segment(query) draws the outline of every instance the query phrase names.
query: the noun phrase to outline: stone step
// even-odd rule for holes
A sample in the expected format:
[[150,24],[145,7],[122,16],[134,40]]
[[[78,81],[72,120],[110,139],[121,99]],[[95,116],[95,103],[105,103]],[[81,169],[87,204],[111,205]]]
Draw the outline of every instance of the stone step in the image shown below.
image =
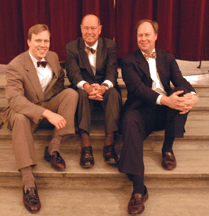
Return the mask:
[[[85,189],[87,190],[65,189],[67,188],[62,189],[56,188],[51,189],[42,187],[38,187],[39,194],[42,206],[38,215],[45,216],[113,216],[128,216],[127,207],[131,194],[132,189],[129,187],[118,190],[111,189],[101,190],[97,188],[93,190]],[[148,188],[149,197],[145,204],[145,209],[142,215],[145,216],[192,216],[209,215],[209,209],[208,202],[209,198],[209,188],[182,188],[178,189],[174,188],[168,188],[164,189],[158,187],[155,188]],[[1,216],[27,216],[31,215],[24,207],[22,201],[22,190],[19,188],[0,188],[0,197],[1,201],[0,205],[1,211]]]
[[[49,162],[46,162],[43,157],[45,147],[48,143],[39,142],[35,141],[36,152],[38,161],[38,165],[33,170],[34,175],[37,177],[37,181],[47,187],[53,187],[60,181],[62,181],[61,187],[73,188],[80,187],[86,188],[91,187],[96,188],[100,183],[102,188],[118,188],[118,189],[130,184],[126,176],[122,173],[118,172],[117,166],[111,166],[105,163],[103,159],[102,152],[103,145],[95,147],[97,144],[95,142],[92,144],[94,153],[95,163],[94,167],[90,169],[84,169],[79,166],[80,152],[80,147],[78,144],[77,149],[72,149],[65,144],[61,147],[60,152],[66,162],[67,166],[66,171],[57,171],[52,168]],[[152,180],[156,183],[162,179],[168,179],[168,182],[172,182],[176,181],[176,186],[181,184],[181,179],[185,179],[188,183],[192,185],[194,180],[198,179],[203,182],[209,178],[209,164],[205,162],[208,160],[209,149],[208,140],[191,140],[177,139],[174,144],[174,150],[177,161],[177,168],[172,171],[166,171],[161,166],[161,155],[162,141],[154,141],[146,140],[144,144],[145,145],[144,150],[145,176],[147,182]],[[15,162],[11,145],[11,140],[7,140],[4,144],[4,140],[1,140],[1,147],[0,156],[1,160],[0,173],[0,186],[10,187],[13,186],[21,186],[21,175],[16,169]],[[119,156],[121,145],[115,147]],[[9,181],[5,179],[12,177]],[[90,183],[87,179],[91,179]]]
[[[204,110],[202,111],[194,111],[190,113],[189,113],[187,121],[185,128],[186,129],[185,138],[190,139],[209,139],[209,135],[208,131],[209,125],[209,114],[208,110]],[[95,120],[92,121],[92,125],[91,136],[92,139],[97,139],[104,138],[105,134],[104,133],[104,123],[98,116],[98,121],[95,116]],[[38,138],[39,139],[42,137],[50,137],[52,133],[52,129],[39,129],[41,130],[37,130],[34,134],[34,138]],[[11,131],[7,129],[5,124],[1,127],[0,132],[0,139],[3,138],[11,138]],[[162,139],[164,135],[163,131],[159,131],[161,132],[154,132],[149,136],[154,139],[158,138]],[[78,142],[75,140],[79,140],[79,139],[77,134],[73,135],[71,135],[72,139],[76,142]],[[120,135],[119,138],[120,140]]]

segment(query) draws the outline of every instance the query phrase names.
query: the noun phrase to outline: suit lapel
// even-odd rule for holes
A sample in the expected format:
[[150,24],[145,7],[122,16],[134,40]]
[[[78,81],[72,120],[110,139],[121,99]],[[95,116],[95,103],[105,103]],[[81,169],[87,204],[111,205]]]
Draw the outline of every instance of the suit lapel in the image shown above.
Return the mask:
[[49,58],[49,53],[47,53],[46,57],[45,57],[49,65],[50,65],[52,69],[52,74],[53,72],[52,77],[52,79],[45,91],[44,94],[46,95],[54,85],[56,82],[58,78],[58,72],[57,67],[56,63],[57,64],[55,60],[54,62],[54,58],[50,57]]
[[30,81],[31,85],[34,89],[37,94],[38,97],[40,101],[43,101],[44,100],[44,96],[40,83],[37,73],[31,58],[29,54],[29,52],[28,50],[25,54],[25,69],[27,72],[28,77]]
[[150,78],[149,66],[148,63],[143,56],[140,50],[138,49],[136,53],[136,58],[139,66],[141,70],[145,73],[148,78]]
[[164,61],[164,57],[160,51],[156,49],[156,56],[157,54],[156,63],[157,71],[159,75],[162,85],[163,83],[163,85],[165,89],[166,79],[167,75],[166,77],[166,71]]
[[104,57],[105,52],[103,52],[103,45],[104,47],[103,41],[100,37],[98,40],[97,52],[96,56],[97,54],[96,59],[96,70],[100,70],[100,68],[101,68]]
[[84,65],[85,65],[86,70],[93,76],[94,76],[94,74],[91,68],[87,53],[86,54],[85,48],[85,44],[82,38],[81,38],[79,46],[79,52]]

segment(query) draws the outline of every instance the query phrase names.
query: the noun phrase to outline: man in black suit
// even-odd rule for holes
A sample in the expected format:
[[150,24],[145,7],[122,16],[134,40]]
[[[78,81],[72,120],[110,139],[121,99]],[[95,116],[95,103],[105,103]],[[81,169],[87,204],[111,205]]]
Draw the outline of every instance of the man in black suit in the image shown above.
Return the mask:
[[116,152],[115,154],[114,145],[115,135],[119,128],[120,111],[121,103],[121,97],[116,88],[117,86],[117,70],[116,43],[109,39],[99,37],[101,32],[102,26],[98,17],[91,14],[89,14],[83,17],[80,27],[81,27],[82,38],[78,38],[77,40],[71,42],[66,45],[67,58],[66,67],[67,75],[74,89],[76,89],[79,94],[79,99],[77,113],[78,128],[81,139],[81,152],[80,165],[85,168],[93,167],[94,163],[94,158],[89,136],[91,124],[91,114],[94,105],[99,105],[103,107],[105,115],[105,132],[106,136],[103,154],[105,161],[110,164],[116,164],[118,159]]
[[[132,214],[136,214],[140,213],[144,210],[144,206],[143,202],[148,198],[147,190],[144,184],[143,142],[149,135],[152,131],[159,130],[165,130],[165,137],[162,150],[162,167],[169,170],[176,168],[176,160],[172,148],[175,137],[183,137],[184,131],[184,127],[188,113],[192,108],[198,99],[193,88],[187,80],[183,77],[175,60],[173,55],[160,49],[155,49],[155,43],[157,39],[158,29],[158,24],[150,20],[140,20],[137,25],[137,41],[139,49],[123,59],[121,63],[123,80],[126,84],[128,92],[127,100],[124,106],[124,110],[122,122],[123,145],[119,163],[119,171],[127,174],[129,178],[133,183],[133,192],[128,207],[128,212]],[[170,85],[170,81],[174,85],[174,89]]]

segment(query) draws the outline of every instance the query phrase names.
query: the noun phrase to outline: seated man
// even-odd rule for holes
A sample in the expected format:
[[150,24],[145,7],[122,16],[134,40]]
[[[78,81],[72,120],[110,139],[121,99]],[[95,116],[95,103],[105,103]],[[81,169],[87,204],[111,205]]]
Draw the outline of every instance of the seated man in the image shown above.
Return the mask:
[[67,59],[66,65],[67,75],[74,89],[76,89],[79,94],[79,99],[77,113],[77,119],[79,134],[81,138],[81,152],[80,165],[85,168],[93,167],[94,163],[94,158],[89,136],[91,124],[91,114],[94,105],[99,105],[103,107],[105,114],[105,130],[106,138],[103,153],[104,158],[107,163],[113,164],[117,163],[118,158],[114,148],[114,141],[116,133],[119,128],[121,97],[119,93],[116,89],[117,85],[117,68],[116,49],[116,45],[111,39],[99,38],[102,27],[99,18],[91,14],[86,16],[82,19],[81,28],[82,38],[78,38],[77,40],[71,42],[66,45]]
[[78,100],[78,93],[72,89],[64,89],[64,73],[60,66],[57,54],[49,50],[50,42],[50,34],[48,26],[42,24],[38,24],[33,26],[29,29],[27,42],[29,47],[29,50],[19,55],[11,61],[8,65],[6,72],[7,85],[6,86],[6,95],[9,105],[3,112],[4,121],[12,131],[12,141],[15,158],[17,166],[17,169],[21,171],[23,179],[23,199],[25,207],[32,213],[38,212],[41,206],[34,177],[32,173],[32,167],[37,165],[32,133],[41,125],[51,125],[55,126],[52,139],[49,145],[46,149],[44,155],[45,160],[49,161],[53,167],[59,170],[63,170],[66,166],[65,162],[59,153],[59,147],[63,136],[70,134],[75,133],[74,118]]
[[[187,80],[183,77],[175,60],[173,55],[160,49],[155,49],[155,43],[157,39],[158,29],[158,24],[150,20],[140,20],[137,25],[137,42],[139,49],[123,59],[121,63],[123,80],[126,84],[128,92],[127,100],[124,106],[124,112],[122,122],[123,145],[119,163],[119,171],[127,174],[129,178],[133,183],[133,192],[128,207],[129,214],[136,214],[140,213],[144,210],[144,206],[143,202],[148,198],[147,190],[144,184],[143,142],[154,130],[165,130],[165,137],[162,150],[162,167],[170,171],[176,167],[176,161],[172,147],[176,137],[183,137],[184,131],[184,127],[188,113],[192,108],[198,99],[193,88]],[[170,82],[174,84],[174,89],[171,88]]]

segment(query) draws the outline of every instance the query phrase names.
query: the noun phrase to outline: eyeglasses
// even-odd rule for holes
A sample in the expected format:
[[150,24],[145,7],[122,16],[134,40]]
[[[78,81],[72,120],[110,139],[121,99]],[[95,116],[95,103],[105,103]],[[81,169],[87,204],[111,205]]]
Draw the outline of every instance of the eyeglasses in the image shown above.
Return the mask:
[[94,26],[91,27],[86,26],[82,27],[84,31],[89,31],[87,30],[95,31],[99,28]]

